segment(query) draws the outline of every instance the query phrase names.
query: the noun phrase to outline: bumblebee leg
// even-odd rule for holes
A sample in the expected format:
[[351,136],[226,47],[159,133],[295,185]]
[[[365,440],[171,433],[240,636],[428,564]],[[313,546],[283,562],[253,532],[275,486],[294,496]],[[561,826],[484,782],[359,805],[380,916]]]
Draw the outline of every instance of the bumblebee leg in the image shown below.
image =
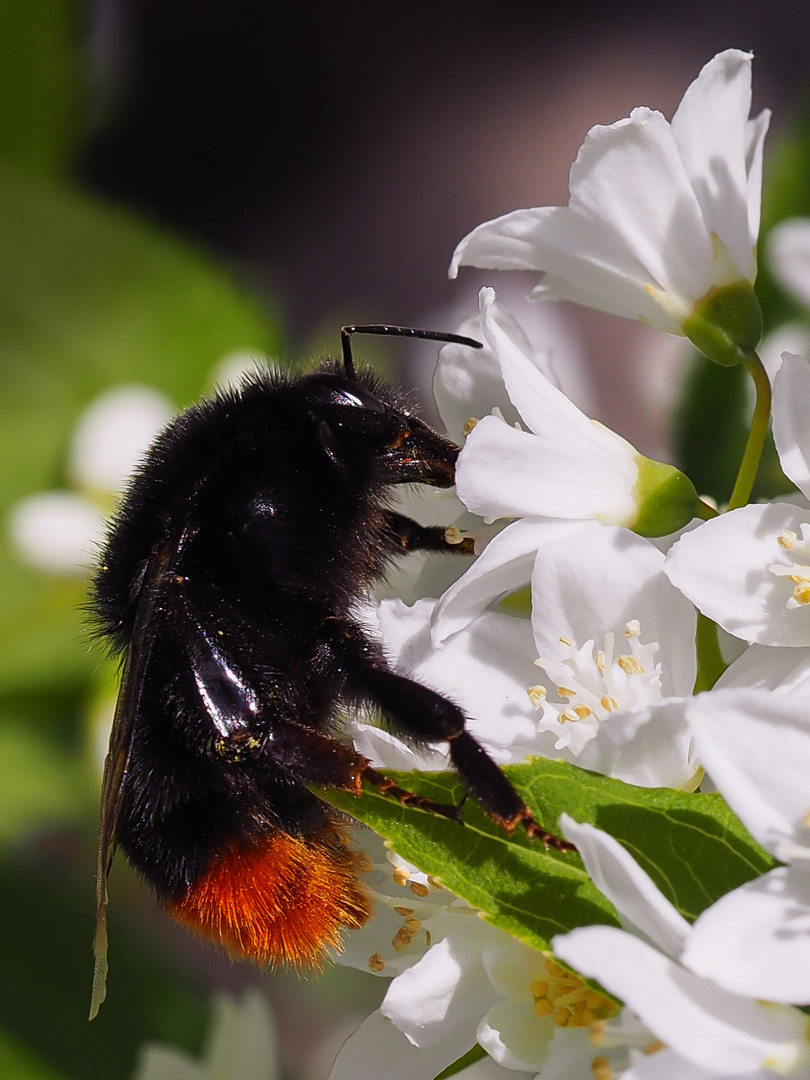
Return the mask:
[[367,766],[364,771],[363,775],[380,793],[396,799],[405,806],[414,806],[420,809],[439,814],[452,820],[461,822],[461,805],[439,803],[402,788],[397,785],[388,777]]
[[544,829],[534,820],[529,809],[505,775],[483,748],[467,730],[464,713],[455,703],[427,687],[391,671],[379,651],[348,623],[344,629],[339,659],[346,678],[348,692],[381,708],[387,726],[416,747],[438,742],[447,743],[451,761],[472,795],[486,813],[509,833],[522,824],[530,838],[561,851],[574,850],[572,845]]
[[448,529],[443,526],[424,526],[401,514],[389,510],[385,515],[388,530],[393,548],[404,551],[425,551],[448,552],[458,554],[474,554],[474,543],[472,537],[463,537],[457,542],[448,541]]
[[268,752],[281,771],[287,773],[302,783],[360,794],[363,775],[367,773],[368,760],[346,743],[340,742],[326,734],[288,721],[274,732],[273,740],[268,745]]
[[351,747],[317,731],[290,723],[274,735],[271,751],[281,770],[289,771],[295,780],[321,787],[347,791],[359,796],[362,789],[362,778],[366,779],[382,793],[397,799],[404,805],[410,805],[460,821],[460,807],[436,802],[399,787],[390,779],[370,767],[368,761]]

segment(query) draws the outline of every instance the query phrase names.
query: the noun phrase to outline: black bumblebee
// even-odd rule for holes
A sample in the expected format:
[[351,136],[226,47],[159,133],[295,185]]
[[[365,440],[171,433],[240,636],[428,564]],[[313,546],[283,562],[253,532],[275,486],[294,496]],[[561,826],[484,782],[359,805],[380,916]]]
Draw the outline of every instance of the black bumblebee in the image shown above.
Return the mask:
[[326,947],[339,945],[341,930],[362,925],[371,909],[358,877],[360,859],[349,847],[340,815],[309,791],[309,785],[360,793],[363,778],[394,797],[451,815],[456,811],[418,799],[378,773],[349,744],[334,737],[338,704],[372,706],[389,729],[415,746],[446,741],[454,766],[483,810],[509,831],[522,822],[529,834],[564,850],[570,847],[539,828],[512,785],[465,728],[465,716],[452,701],[393,670],[352,614],[357,602],[397,553],[418,550],[468,552],[469,542],[451,546],[442,528],[422,526],[388,507],[391,486],[413,482],[451,487],[458,448],[415,416],[401,395],[367,370],[355,371],[350,346],[351,332],[394,333],[481,346],[470,339],[424,331],[375,326],[343,328],[343,364],[332,362],[305,376],[259,373],[182,413],[158,436],[133,480],[109,534],[94,585],[93,608],[101,629],[125,659],[103,782],[97,887],[96,962],[91,1017],[105,996],[107,875],[117,846],[176,918],[240,958],[316,966]]

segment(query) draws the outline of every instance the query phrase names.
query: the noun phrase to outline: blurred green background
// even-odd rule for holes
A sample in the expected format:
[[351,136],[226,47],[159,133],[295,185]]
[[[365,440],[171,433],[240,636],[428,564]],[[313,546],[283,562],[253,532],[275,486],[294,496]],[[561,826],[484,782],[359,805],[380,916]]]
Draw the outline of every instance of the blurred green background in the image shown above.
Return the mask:
[[[154,213],[100,192],[115,170],[99,148],[127,119],[127,94],[100,94],[89,57],[95,7],[64,0],[0,0],[0,516],[30,493],[70,486],[65,464],[71,437],[83,408],[104,389],[131,381],[155,386],[182,408],[210,387],[211,372],[223,357],[237,350],[276,357],[288,354],[278,312],[291,309],[294,329],[304,339],[349,297],[356,308],[339,312],[342,319],[413,319],[415,304],[425,305],[430,286],[413,274],[415,298],[396,311],[380,309],[386,288],[360,276],[349,291],[314,297],[312,325],[305,326],[300,314],[307,263],[304,257],[283,301],[251,260],[242,260],[238,277],[199,242],[192,243],[166,225],[170,200]],[[0,1076],[23,1080],[123,1080],[132,1075],[139,1046],[157,1039],[197,1052],[202,1047],[212,987],[237,990],[260,979],[258,972],[232,967],[173,927],[119,859],[111,882],[109,995],[96,1022],[88,1025],[97,808],[100,777],[98,713],[114,692],[115,674],[89,631],[84,609],[85,582],[29,569],[13,551],[2,528],[0,545]],[[674,452],[700,488],[722,500],[728,493],[745,431],[746,389],[737,373],[697,363],[677,413]],[[384,985],[338,968],[321,981],[269,975],[261,980],[291,1045],[284,1052],[285,1076],[306,1075],[312,1060],[298,1050],[326,1025],[358,1020],[372,1008]],[[770,144],[765,223],[810,211],[810,136],[803,111]],[[337,141],[310,150],[307,166],[329,171],[322,193],[340,185],[347,157],[364,151]],[[351,259],[351,232],[335,232],[328,264],[308,254],[314,291],[323,275],[341,278],[343,259]],[[763,272],[760,285],[768,328],[801,314]],[[235,129],[246,138],[273,142],[277,118],[269,111],[264,129],[234,116]],[[778,492],[784,482],[772,458],[764,467],[760,492]],[[348,62],[346,50],[335,55],[334,79],[341,80],[363,59]],[[400,191],[379,195],[392,220],[398,216]],[[220,169],[240,170],[252,151],[248,144]],[[445,41],[425,28],[425,51],[441,52]],[[304,235],[317,226],[303,211],[293,224]],[[485,215],[449,226],[455,239]],[[338,1001],[352,1000],[349,1019],[336,1019]],[[701,47],[699,62],[690,63],[691,78],[713,50]],[[411,26],[406,42],[419,42],[421,30]],[[307,59],[302,53],[300,78],[307,79]],[[437,270],[436,290],[448,289]],[[178,165],[167,153],[164,169]]]

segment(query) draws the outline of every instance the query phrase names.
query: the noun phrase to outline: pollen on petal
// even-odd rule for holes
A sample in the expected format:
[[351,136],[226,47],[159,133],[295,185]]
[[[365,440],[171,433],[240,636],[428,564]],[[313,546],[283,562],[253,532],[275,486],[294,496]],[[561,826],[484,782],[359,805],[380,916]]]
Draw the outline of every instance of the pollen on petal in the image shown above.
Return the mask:
[[235,845],[215,857],[205,875],[192,884],[183,897],[167,905],[171,914],[184,925],[225,948],[235,958],[249,959],[260,964],[283,963],[292,966],[322,967],[326,947],[340,949],[341,931],[363,925],[371,912],[371,901],[357,880],[358,858],[332,829],[322,836],[301,839],[279,831],[248,847]]

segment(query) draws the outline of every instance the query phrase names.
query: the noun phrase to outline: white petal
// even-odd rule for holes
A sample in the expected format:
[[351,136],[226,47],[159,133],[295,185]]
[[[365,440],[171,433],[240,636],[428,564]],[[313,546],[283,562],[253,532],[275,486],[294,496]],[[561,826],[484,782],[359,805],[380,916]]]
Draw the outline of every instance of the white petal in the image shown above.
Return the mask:
[[[763,338],[757,351],[773,386],[777,371],[781,366],[784,352],[804,357],[810,355],[810,334],[807,325],[797,320],[783,323]],[[753,404],[752,386],[749,390],[749,396]]]
[[658,660],[662,663],[662,692],[665,697],[686,694],[692,691],[695,675],[694,638],[696,616],[693,608],[668,582],[663,573],[665,558],[651,542],[625,530],[583,521],[578,529],[566,536],[551,538],[538,552],[532,579],[532,624],[539,655],[551,652],[562,635],[582,645],[592,639],[597,649],[602,649],[605,633],[616,633],[618,643],[627,623],[635,619],[640,623],[642,643],[659,642]]
[[135,385],[115,388],[103,394],[93,402],[84,414],[75,436],[71,453],[71,473],[78,484],[105,492],[121,492],[154,438],[176,411],[166,397],[151,387]]
[[500,995],[513,1001],[533,1005],[534,999],[531,989],[531,983],[547,978],[547,959],[545,955],[504,934],[485,949],[482,955],[482,961],[492,984]]
[[781,648],[755,644],[748,647],[723,673],[715,685],[714,690],[734,687],[743,688],[777,690],[786,693],[798,692],[810,688],[810,648]]
[[797,218],[782,222],[769,231],[767,238],[767,252],[770,265],[775,276],[796,298],[804,307],[810,305],[810,218]]
[[594,1067],[595,1062],[606,1061],[613,1069],[612,1075],[623,1079],[626,1074],[624,1068],[628,1056],[626,1050],[598,1045],[591,1041],[589,1028],[558,1028],[550,1042],[540,1080],[591,1080],[595,1077],[603,1074]]
[[445,770],[450,768],[448,757],[437,749],[414,750],[400,739],[381,728],[352,719],[346,725],[345,732],[350,737],[356,750],[369,760],[374,768],[388,770],[409,771],[420,770],[424,771]]
[[478,1022],[496,1000],[497,996],[481,963],[481,951],[486,940],[497,932],[479,919],[465,919],[465,927],[432,946],[421,960],[393,980],[386,994],[381,1010],[412,1043],[420,1048],[450,1044],[457,1050],[449,1060],[454,1060],[473,1045]]
[[771,113],[770,109],[765,109],[755,118],[749,121],[747,131],[748,136],[746,152],[746,159],[748,171],[748,213],[749,235],[755,255],[760,226],[764,141],[770,125]]
[[33,496],[14,505],[9,513],[8,526],[10,538],[20,557],[35,567],[55,573],[84,577],[95,563],[104,535],[104,518],[100,510],[87,500],[67,491],[52,491]]
[[726,1080],[773,1080],[773,1073],[762,1071],[738,1073],[733,1077],[727,1072],[719,1073],[715,1069],[696,1066],[669,1049],[661,1049],[637,1062],[632,1067],[621,1074],[621,1080],[713,1080],[721,1074]]
[[730,633],[746,641],[779,646],[810,645],[810,605],[794,608],[787,607],[794,586],[787,577],[774,575],[769,568],[774,565],[790,566],[794,562],[778,541],[785,531],[801,532],[801,526],[810,519],[807,511],[788,503],[746,506],[721,515],[686,534],[672,547],[667,557],[666,572],[671,582],[706,615]]
[[807,844],[810,801],[807,778],[810,774],[810,720],[806,695],[773,694],[765,690],[726,689],[697,695],[687,706],[687,715],[699,757],[716,786],[752,835],[772,853],[783,843]]
[[[556,518],[597,518],[607,523],[622,524],[634,521],[637,513],[633,492],[638,475],[635,452],[631,445],[607,429],[591,421],[582,427],[560,426],[535,434],[513,428],[495,416],[485,416],[476,426],[468,437],[457,464],[456,486],[459,497],[468,509],[486,518],[529,516]],[[560,394],[548,383],[548,390],[555,395]]]
[[601,723],[593,739],[584,747],[577,759],[578,766],[642,787],[669,787],[690,790],[695,784],[695,777],[699,766],[692,747],[691,732],[685,720],[686,699],[678,698],[631,713],[617,713]]
[[[492,754],[500,764],[524,760],[526,756],[542,752],[543,740],[538,740],[535,713],[527,693],[536,678],[535,649],[528,620],[496,613],[486,613],[480,616],[462,633],[452,636],[440,651],[434,648],[430,636],[430,619],[433,607],[431,601],[422,601],[410,608],[395,600],[383,602],[380,608],[380,622],[387,657],[396,669],[439,691],[458,703],[468,717],[469,730]],[[551,752],[554,742],[546,735],[546,751]],[[440,757],[434,768],[442,767]]]
[[784,353],[781,365],[774,379],[773,396],[773,434],[783,471],[804,494],[810,497],[810,440],[808,436],[807,419],[810,414],[810,363],[802,357]]
[[566,838],[576,845],[594,884],[616,907],[625,925],[631,927],[649,942],[673,958],[678,956],[689,929],[689,924],[663,895],[646,872],[642,869],[625,848],[608,834],[590,825],[578,823],[566,813],[560,817],[560,826]]
[[724,896],[701,915],[693,927],[682,958],[683,963],[698,974],[706,976],[735,992],[782,1003],[810,1003],[810,872],[792,868],[778,868]]
[[384,1080],[412,1080],[420,1076],[435,1076],[470,1048],[471,1042],[457,1054],[452,1041],[425,1049],[414,1046],[379,1010],[371,1014],[341,1048],[329,1075],[329,1080],[356,1080],[360,1077],[371,1075]]
[[554,952],[582,974],[595,978],[627,1004],[656,1035],[681,1056],[696,1065],[722,1074],[751,1072],[770,1062],[792,1064],[799,1051],[797,1046],[804,1035],[791,1018],[786,1019],[782,1013],[730,992],[689,972],[640,940],[621,930],[600,926],[581,928],[553,941]]
[[599,229],[611,232],[645,269],[644,281],[681,298],[695,300],[704,294],[710,283],[712,253],[708,231],[670,124],[658,111],[637,107],[626,121],[592,128],[571,171],[571,205],[592,221],[596,219]]
[[497,1063],[507,1068],[517,1070],[540,1069],[544,1062],[548,1045],[554,1034],[554,1021],[544,1021],[537,1015],[532,1004],[520,1003],[505,1000],[497,1003],[490,1009],[479,1025],[477,1033],[477,1041]]
[[[527,345],[514,335],[498,316],[500,310],[495,303],[494,289],[482,289],[480,296],[482,333],[491,354],[498,365],[509,399],[526,426],[538,436],[550,438],[553,443],[559,439],[590,439],[593,424],[553,383],[533,360]],[[629,451],[635,456],[632,446]]]
[[[672,128],[684,166],[701,207],[707,228],[717,234],[734,259],[742,277],[753,281],[756,274],[754,251],[758,233],[758,208],[756,213],[757,229],[749,231],[749,192],[748,159],[752,141],[748,119],[751,101],[751,54],[732,49],[716,55],[703,69],[688,89],[672,121]],[[753,140],[755,146],[760,146],[764,135],[761,122]],[[751,193],[759,207],[759,191]]]
[[580,522],[557,522],[526,519],[510,524],[494,537],[465,574],[447,590],[437,605],[433,620],[432,640],[435,646],[440,648],[450,635],[462,629],[496,600],[528,584],[538,548],[558,536],[566,537],[582,526]]
[[[484,348],[478,349],[452,343],[442,346],[433,382],[433,391],[440,414],[450,437],[461,445],[465,437],[464,428],[469,419],[482,417],[497,409],[508,423],[513,424],[519,420],[519,415],[507,394],[498,360],[490,347],[484,341]],[[490,316],[503,332],[542,374],[553,381],[549,348],[534,349],[520,326],[499,304],[490,303]],[[483,341],[484,337],[480,312],[459,327],[457,333]],[[480,295],[481,303],[486,295],[494,300],[494,289],[482,289]]]

